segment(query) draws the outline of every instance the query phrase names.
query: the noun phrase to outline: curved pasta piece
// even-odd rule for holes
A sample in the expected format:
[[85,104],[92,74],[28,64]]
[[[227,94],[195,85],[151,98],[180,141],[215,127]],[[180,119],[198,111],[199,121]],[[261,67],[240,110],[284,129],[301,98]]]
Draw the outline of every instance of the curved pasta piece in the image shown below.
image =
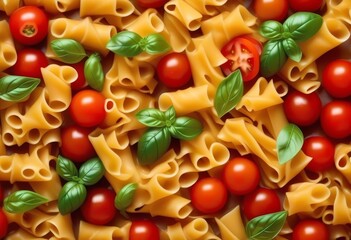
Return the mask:
[[346,178],[349,183],[351,183],[351,159],[350,157],[351,147],[349,144],[339,143],[341,144],[337,144],[335,148],[335,156],[334,154],[335,165],[338,171]]
[[231,210],[223,216],[219,218],[215,218],[215,220],[218,226],[220,233],[221,239],[224,240],[236,240],[247,239],[247,238],[243,221],[240,212],[240,208],[241,207],[237,206]]
[[[0,0],[0,11],[4,11],[8,16],[15,10],[21,6],[21,1],[19,0],[14,0],[10,1],[6,0]],[[3,31],[3,27],[0,27],[2,29]],[[2,33],[3,35],[3,32]]]
[[185,50],[191,41],[191,36],[189,32],[184,25],[182,25],[180,21],[175,17],[170,14],[166,13],[165,12],[163,22],[164,20],[165,27],[168,33],[171,37],[169,38],[169,42],[175,52],[181,52],[185,51]]
[[134,5],[129,1],[123,0],[107,0],[103,1],[96,5],[96,1],[92,0],[81,0],[79,9],[80,17],[95,16],[114,16],[125,17],[133,13],[135,9]]
[[[17,54],[10,30],[8,22],[6,20],[2,20],[0,23],[1,34],[0,37],[0,72],[5,70],[12,66],[16,63],[17,59]],[[1,3],[4,1],[0,1],[0,11],[1,9]]]
[[120,227],[114,226],[100,226],[92,224],[82,221],[80,221],[79,226],[78,240],[90,240],[107,239],[111,239],[128,240],[129,236],[129,230],[131,223],[127,223]]
[[216,14],[218,14],[218,7],[223,5],[228,1],[226,0],[196,0],[192,1],[190,0],[186,0],[186,2],[203,15],[212,16]]
[[346,22],[347,24],[351,24],[351,11],[349,5],[350,7],[351,1],[349,0],[345,0],[341,1],[335,0],[327,0],[325,3],[327,9],[325,15],[331,18],[334,18],[339,19]]
[[[127,30],[132,31],[137,33],[141,36],[144,37],[150,34],[155,33],[161,33],[165,30],[165,26],[162,19],[161,18],[156,9],[152,8],[148,8],[150,9],[145,10],[136,20],[130,23],[126,29]],[[169,37],[165,36],[163,36],[167,38]]]
[[80,4],[80,0],[24,0],[24,3],[27,5],[33,5],[41,7],[43,7],[47,12],[55,14],[60,13],[67,12],[73,10],[78,9]]

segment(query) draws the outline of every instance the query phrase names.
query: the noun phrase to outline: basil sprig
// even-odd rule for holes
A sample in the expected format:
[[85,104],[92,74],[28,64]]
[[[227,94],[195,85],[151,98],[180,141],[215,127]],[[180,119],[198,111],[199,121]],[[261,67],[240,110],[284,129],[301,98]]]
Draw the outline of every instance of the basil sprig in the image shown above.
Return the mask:
[[115,206],[120,212],[124,217],[128,218],[128,216],[126,212],[126,210],[132,203],[133,202],[135,193],[137,189],[138,185],[137,183],[130,183],[126,185],[118,192],[118,193],[115,198],[114,202]]
[[279,211],[281,212],[277,212],[260,216],[254,218],[249,221],[246,225],[246,233],[249,239],[250,240],[271,240],[275,238],[280,232],[284,225],[287,217],[287,211]]
[[78,174],[78,170],[75,164],[70,160],[60,155],[59,155],[57,159],[56,167],[56,171],[60,177],[61,176],[64,180],[69,181],[79,181]]
[[71,39],[55,39],[50,42],[50,45],[53,51],[58,58],[63,62],[69,64],[77,63],[84,59],[87,55],[84,48],[78,41]]
[[172,49],[163,36],[158,33],[154,33],[144,37],[142,37],[138,34],[134,32],[125,30],[118,33],[111,38],[105,47],[116,54],[126,57],[132,57],[136,56],[144,51],[149,54],[157,54],[166,52]]
[[278,159],[280,164],[283,164],[289,161],[301,150],[304,140],[304,136],[301,130],[297,125],[289,123],[279,132],[277,139],[276,145],[278,153]]
[[63,215],[69,214],[70,213],[78,209],[84,202],[86,198],[87,194],[87,190],[85,186],[78,182],[70,181],[65,183],[61,190],[59,194],[58,201],[58,206],[59,212]]
[[89,56],[89,58],[85,61],[84,68],[84,75],[89,86],[96,90],[100,91],[103,89],[104,79],[104,74],[100,56],[98,53],[94,53]]
[[277,73],[282,67],[288,58],[292,59],[294,61],[299,62],[302,57],[302,52],[298,44],[298,42],[304,41],[310,38],[318,32],[323,23],[323,18],[318,14],[310,12],[296,12],[288,17],[283,24],[277,21],[271,20],[265,21],[261,26],[259,31],[262,36],[268,39],[268,40],[263,49],[261,57],[261,74],[265,77],[269,77]]
[[82,164],[79,170],[79,174],[78,179],[79,177],[79,182],[87,186],[93,185],[97,183],[103,176],[105,172],[105,170],[104,166],[102,162],[98,157],[94,157],[94,158],[88,160]]
[[48,199],[37,193],[32,191],[26,190],[20,190],[12,193],[4,199],[4,208],[7,212],[12,213],[22,213],[33,209],[43,204],[48,202]]
[[181,140],[190,140],[198,136],[202,131],[202,125],[200,121],[191,117],[183,116],[177,118],[173,105],[164,112],[157,109],[150,108],[142,110],[136,114],[137,120],[150,128],[140,137],[137,148],[138,161],[143,165],[151,164],[160,158],[168,149],[170,145],[172,137]]
[[3,77],[0,80],[0,99],[13,102],[20,101],[24,99],[31,94],[34,89],[38,86],[40,82],[40,78],[34,78],[22,76],[8,75]]

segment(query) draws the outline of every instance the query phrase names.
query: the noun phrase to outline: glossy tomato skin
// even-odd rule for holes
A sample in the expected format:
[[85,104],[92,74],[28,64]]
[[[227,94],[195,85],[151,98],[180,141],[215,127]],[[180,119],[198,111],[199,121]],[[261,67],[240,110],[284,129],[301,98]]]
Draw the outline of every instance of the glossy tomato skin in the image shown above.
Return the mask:
[[78,77],[75,81],[71,83],[71,87],[72,91],[77,91],[82,90],[85,86],[86,88],[87,84],[84,73],[84,61],[79,62],[74,64],[71,64],[71,68],[72,67],[77,71]]
[[172,52],[166,55],[161,58],[157,65],[157,73],[159,81],[169,88],[180,88],[184,86],[191,80],[192,76],[191,67],[187,55],[183,53]]
[[287,18],[289,9],[288,0],[253,0],[253,10],[256,16],[262,21],[271,20],[275,20],[281,22]]
[[160,233],[159,229],[156,224],[149,220],[134,220],[131,225],[129,232],[129,240],[159,240],[160,238]]
[[301,11],[316,12],[321,9],[321,8],[323,4],[323,0],[288,0],[290,8],[294,11],[297,12]]
[[221,69],[226,76],[230,75],[233,72],[238,69],[240,69],[244,81],[249,81],[254,79],[257,75],[259,71],[260,65],[260,55],[262,51],[262,46],[259,41],[251,37],[247,36],[240,36],[232,39],[221,49],[221,53],[229,60],[221,65]]
[[25,48],[23,49],[18,51],[17,54],[17,60],[13,67],[12,66],[12,71],[14,75],[31,77],[36,78],[42,78],[41,69],[47,67],[49,63],[48,59],[42,51],[38,49],[32,48]]
[[49,20],[45,12],[41,9],[35,6],[23,6],[14,11],[10,16],[9,23],[11,33],[14,39],[20,43],[26,45],[34,45],[39,43],[44,40],[48,33],[48,24]]
[[289,122],[293,123],[299,126],[309,126],[315,123],[319,119],[322,107],[322,103],[318,94],[318,93],[314,92],[307,94],[297,91],[293,91],[288,93],[284,100],[283,106],[285,114]]
[[351,103],[347,101],[337,100],[333,100],[329,102],[322,108],[320,120],[321,126],[325,134],[332,138],[339,139],[345,138],[351,134]]
[[346,97],[351,96],[351,62],[343,59],[337,59],[327,64],[323,70],[322,75],[322,85],[329,95],[335,98],[342,98]]
[[247,158],[241,157],[236,157],[227,162],[223,169],[223,173],[222,174],[224,182],[227,188],[232,194],[239,195],[243,195],[247,194],[251,192],[257,188],[260,181],[260,172],[259,168],[256,163],[251,160]]
[[87,196],[83,204],[80,209],[84,220],[92,224],[103,225],[107,224],[113,220],[117,214],[117,210],[114,205],[114,200],[116,195],[114,191],[110,189],[101,187],[95,187],[97,188],[92,188],[88,190]]
[[206,177],[208,178],[203,178],[197,181],[192,187],[190,191],[190,194],[192,205],[199,211],[206,214],[210,214],[215,213],[219,211],[226,205],[228,197],[227,189],[222,181],[216,178],[212,177]]
[[137,0],[137,4],[141,7],[146,8],[159,8],[164,6],[164,4],[169,0]]
[[7,234],[8,230],[8,221],[7,217],[1,208],[0,209],[0,239],[4,238]]
[[330,235],[328,227],[322,221],[315,219],[305,219],[300,221],[299,221],[295,227],[293,228],[292,239],[293,240],[317,240],[315,239],[322,240],[328,240],[330,239]]
[[335,145],[327,138],[323,136],[310,136],[304,140],[303,147],[302,145],[302,150],[306,155],[311,157],[312,159],[306,167],[306,169],[307,169],[314,172],[319,172],[329,170],[334,164]]
[[105,118],[106,114],[105,105],[105,97],[101,93],[94,90],[89,89],[85,89],[76,93],[73,97],[69,108],[70,114],[75,123],[81,126],[86,127],[93,127],[97,126],[102,123]]
[[259,187],[254,191],[244,196],[242,207],[243,205],[243,210],[245,217],[249,220],[255,218],[255,217],[267,214],[276,212],[281,211],[281,204],[280,199],[278,194],[275,190],[261,187]]

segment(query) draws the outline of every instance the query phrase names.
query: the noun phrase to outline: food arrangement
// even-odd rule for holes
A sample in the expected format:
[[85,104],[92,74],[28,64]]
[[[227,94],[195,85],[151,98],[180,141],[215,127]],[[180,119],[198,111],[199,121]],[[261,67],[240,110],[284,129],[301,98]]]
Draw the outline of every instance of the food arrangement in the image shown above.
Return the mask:
[[0,0],[1,21],[0,62],[0,106],[1,126],[0,157],[0,239],[150,239],[154,240],[219,239],[228,240],[293,239],[351,239],[351,176],[350,146],[351,124],[351,65],[349,52],[351,15],[349,8],[351,1],[321,0],[264,0],[242,1],[213,0],[201,1],[179,0],[103,0],[98,6],[94,0],[38,0],[10,1]]

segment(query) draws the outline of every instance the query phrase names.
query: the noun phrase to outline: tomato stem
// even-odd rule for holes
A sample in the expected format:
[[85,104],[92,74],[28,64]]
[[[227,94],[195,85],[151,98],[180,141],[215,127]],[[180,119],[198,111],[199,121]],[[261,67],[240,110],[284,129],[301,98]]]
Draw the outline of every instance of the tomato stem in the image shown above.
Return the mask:
[[33,24],[28,24],[24,26],[23,27],[21,31],[23,35],[31,37],[35,35],[36,35],[37,31],[37,29],[35,25]]

